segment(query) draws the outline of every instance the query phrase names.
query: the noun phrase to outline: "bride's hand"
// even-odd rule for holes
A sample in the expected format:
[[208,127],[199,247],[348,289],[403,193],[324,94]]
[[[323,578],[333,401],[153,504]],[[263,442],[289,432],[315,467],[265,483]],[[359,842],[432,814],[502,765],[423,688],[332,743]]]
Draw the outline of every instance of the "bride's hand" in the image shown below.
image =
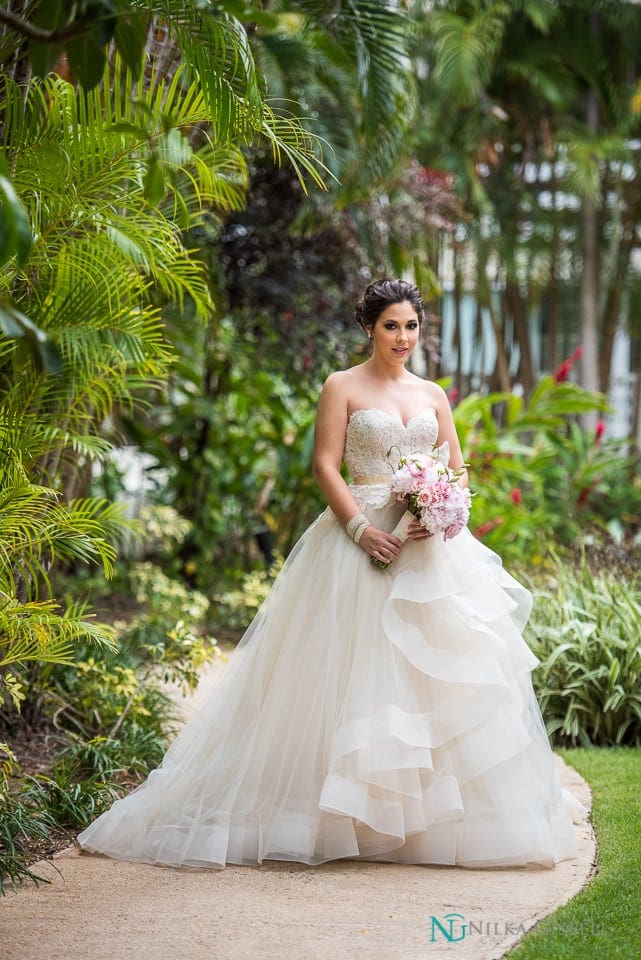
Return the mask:
[[433,533],[428,532],[423,525],[417,520],[412,522],[408,528],[408,540],[417,541],[421,541],[429,538],[433,536]]
[[371,525],[363,532],[359,545],[372,557],[385,563],[388,563],[398,557],[403,542],[398,538]]

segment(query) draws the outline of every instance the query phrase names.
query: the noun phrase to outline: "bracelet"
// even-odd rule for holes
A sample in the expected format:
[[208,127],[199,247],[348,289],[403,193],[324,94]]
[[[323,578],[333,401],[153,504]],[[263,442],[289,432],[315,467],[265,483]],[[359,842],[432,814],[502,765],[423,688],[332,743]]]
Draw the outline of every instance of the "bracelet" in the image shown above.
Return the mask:
[[357,530],[353,537],[354,543],[358,545],[364,533],[369,527],[371,525],[368,520],[368,522],[361,525]]
[[356,544],[358,544],[365,530],[371,525],[366,515],[361,513],[354,516],[348,521],[345,528],[348,535]]

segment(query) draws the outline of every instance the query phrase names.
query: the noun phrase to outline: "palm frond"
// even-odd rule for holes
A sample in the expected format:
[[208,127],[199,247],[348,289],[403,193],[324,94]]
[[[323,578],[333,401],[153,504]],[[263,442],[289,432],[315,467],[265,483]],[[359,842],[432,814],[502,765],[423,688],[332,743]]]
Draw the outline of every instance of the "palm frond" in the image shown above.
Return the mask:
[[562,145],[562,158],[565,169],[563,183],[570,192],[582,199],[588,199],[599,205],[602,200],[602,184],[604,172],[608,165],[614,162],[622,163],[627,162],[635,163],[634,154],[626,140],[618,134],[607,136],[592,135],[583,128],[574,128],[569,126],[560,132],[559,140]]
[[472,105],[478,98],[489,77],[501,44],[510,10],[508,4],[499,4],[480,11],[473,19],[445,10],[435,11],[430,19],[430,30],[434,39],[434,47],[436,59],[435,82],[461,106]]
[[74,643],[86,639],[115,649],[115,633],[109,625],[72,616],[74,612],[62,613],[58,604],[52,600],[21,603],[14,598],[0,595],[0,669],[34,660],[49,663],[72,663],[74,656]]

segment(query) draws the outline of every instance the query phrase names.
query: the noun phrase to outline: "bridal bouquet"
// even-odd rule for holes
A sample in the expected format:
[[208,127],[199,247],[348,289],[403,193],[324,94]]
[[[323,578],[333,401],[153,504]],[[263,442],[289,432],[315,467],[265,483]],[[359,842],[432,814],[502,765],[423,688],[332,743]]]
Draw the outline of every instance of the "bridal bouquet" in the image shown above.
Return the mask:
[[[408,537],[408,528],[414,520],[418,519],[428,532],[433,534],[442,532],[445,540],[450,539],[457,535],[468,522],[471,502],[470,491],[457,482],[463,473],[463,469],[451,470],[448,466],[450,453],[449,444],[445,442],[428,454],[414,453],[400,458],[391,480],[391,491],[396,494],[398,499],[407,503],[407,510],[391,533],[405,543]],[[372,557],[373,563],[384,570],[390,565]]]

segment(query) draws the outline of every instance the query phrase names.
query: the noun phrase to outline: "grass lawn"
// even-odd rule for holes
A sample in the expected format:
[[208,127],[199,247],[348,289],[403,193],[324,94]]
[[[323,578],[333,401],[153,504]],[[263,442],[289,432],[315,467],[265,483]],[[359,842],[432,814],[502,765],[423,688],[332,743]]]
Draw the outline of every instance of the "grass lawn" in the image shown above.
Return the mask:
[[556,751],[586,779],[593,793],[592,819],[597,839],[597,874],[581,892],[528,933],[517,947],[506,955],[511,960],[617,960],[629,960],[641,956],[641,749],[595,748]]

